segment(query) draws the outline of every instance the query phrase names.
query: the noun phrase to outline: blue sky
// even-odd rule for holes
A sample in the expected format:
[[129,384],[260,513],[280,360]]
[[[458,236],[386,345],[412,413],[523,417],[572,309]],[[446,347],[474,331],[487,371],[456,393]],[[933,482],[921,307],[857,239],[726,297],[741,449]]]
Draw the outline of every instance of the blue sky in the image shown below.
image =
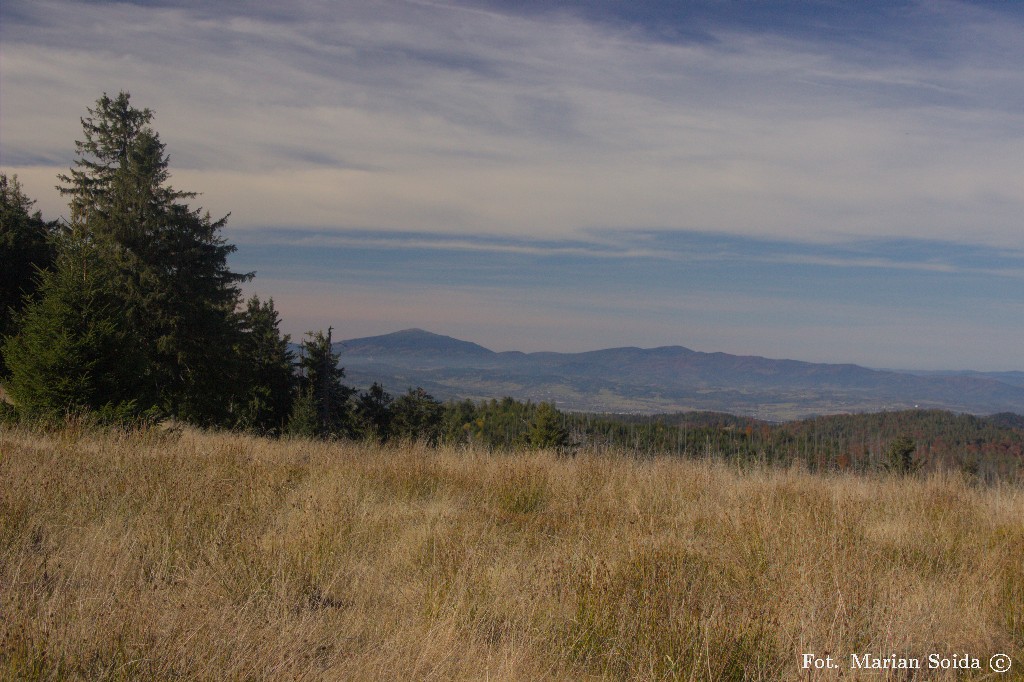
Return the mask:
[[251,290],[274,298],[292,335],[332,325],[343,338],[419,326],[500,350],[586,350],[619,345],[683,345],[700,350],[903,368],[1008,370],[1024,365],[1024,4],[996,2],[688,2],[425,0],[257,2],[89,2],[5,0],[0,7],[0,168],[17,174],[48,218],[66,213],[54,177],[72,163],[81,114],[102,93],[129,90],[137,104],[155,110],[155,126],[168,146],[175,187],[202,192],[200,203],[214,214],[232,213],[226,236],[240,247],[231,264],[258,273]]

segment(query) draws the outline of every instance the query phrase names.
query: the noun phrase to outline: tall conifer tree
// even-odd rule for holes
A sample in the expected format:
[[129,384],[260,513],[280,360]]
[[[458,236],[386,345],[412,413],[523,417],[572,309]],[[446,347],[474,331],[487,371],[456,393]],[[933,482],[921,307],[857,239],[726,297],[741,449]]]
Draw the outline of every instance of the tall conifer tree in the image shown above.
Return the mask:
[[330,334],[325,335],[322,331],[308,332],[302,344],[302,355],[300,361],[299,395],[294,405],[290,432],[296,435],[330,437],[351,436],[356,434],[352,411],[351,398],[355,390],[340,383],[345,375],[331,346]]
[[258,432],[277,435],[281,433],[292,409],[295,387],[293,371],[294,357],[288,346],[290,336],[280,334],[280,320],[272,299],[264,302],[254,295],[248,302],[242,315],[243,323],[243,335],[239,352],[244,364],[246,389],[238,406],[237,426]]
[[124,313],[130,325],[147,341],[148,361],[145,376],[162,409],[172,415],[202,424],[225,424],[231,420],[230,406],[244,390],[241,362],[233,351],[238,345],[240,332],[236,309],[241,299],[238,284],[252,276],[230,271],[226,257],[236,249],[219,235],[227,219],[212,220],[208,213],[192,209],[183,202],[197,195],[175,190],[169,185],[170,173],[165,147],[151,127],[152,111],[132,107],[129,94],[121,92],[116,98],[103,96],[82,120],[84,139],[76,142],[76,167],[60,177],[62,193],[70,197],[72,231],[86,241],[110,244],[103,252],[110,254],[116,263]]

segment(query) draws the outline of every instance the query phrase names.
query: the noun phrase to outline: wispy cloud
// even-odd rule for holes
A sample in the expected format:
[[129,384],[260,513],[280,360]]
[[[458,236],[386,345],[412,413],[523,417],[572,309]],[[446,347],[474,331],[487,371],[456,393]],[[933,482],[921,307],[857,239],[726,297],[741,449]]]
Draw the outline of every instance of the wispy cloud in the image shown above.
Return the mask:
[[969,274],[1024,279],[1024,250],[981,248],[968,249],[955,242],[884,240],[838,244],[826,244],[716,236],[712,233],[672,232],[629,232],[615,231],[585,232],[582,240],[534,239],[484,236],[420,233],[375,233],[371,231],[320,231],[274,229],[237,231],[239,244],[330,249],[353,248],[367,250],[407,250],[425,254],[433,252],[525,255],[559,259],[642,261],[651,260],[685,263],[712,262],[742,264],[766,264],[899,271],[913,271],[950,274]]
[[1024,58],[1024,31],[1016,15],[988,14],[963,3],[921,4],[907,40],[955,40],[928,59],[910,59],[902,47],[867,55],[861,46],[714,26],[715,41],[665,42],[627,28],[585,21],[570,14],[518,15],[441,3],[293,3],[287,12],[222,4],[153,7],[115,3],[12,3],[4,29],[4,159],[69,159],[79,111],[102,90],[131,89],[140,103],[154,107],[180,181],[229,209],[241,226],[291,225],[412,231],[579,236],[591,228],[708,230],[809,240],[898,235],[1009,245],[1019,242],[1018,217],[1024,207],[1024,140],[1021,104],[1024,73],[1007,66]]
[[255,239],[259,244],[274,244],[304,247],[325,247],[329,248],[352,247],[367,249],[407,249],[422,252],[434,251],[529,255],[552,257],[563,257],[568,256],[598,259],[617,258],[662,258],[666,255],[655,251],[628,247],[610,248],[580,242],[568,244],[562,242],[520,241],[453,237],[446,235],[412,236],[408,235],[369,236],[364,233],[320,233],[300,236],[278,231],[273,236]]
[[427,325],[494,345],[521,348],[678,343],[702,348],[893,366],[1019,364],[1022,261],[1021,217],[1024,204],[1024,14],[1016,5],[953,1],[835,4],[836,17],[814,15],[814,3],[756,4],[739,11],[731,3],[568,3],[416,0],[261,2],[6,0],[0,6],[0,167],[18,174],[47,217],[67,211],[53,189],[56,174],[72,163],[80,116],[100,93],[128,89],[137,103],[155,109],[157,129],[168,146],[176,187],[203,192],[201,203],[215,214],[228,214],[239,268],[261,271],[256,285],[278,298],[292,329],[325,326],[323,314],[347,320],[360,334]]

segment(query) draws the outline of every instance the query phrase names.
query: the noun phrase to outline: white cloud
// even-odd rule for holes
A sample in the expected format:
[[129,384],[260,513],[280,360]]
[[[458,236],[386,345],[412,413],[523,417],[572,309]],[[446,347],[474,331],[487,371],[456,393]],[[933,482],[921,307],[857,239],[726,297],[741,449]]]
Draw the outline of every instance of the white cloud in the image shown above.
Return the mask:
[[19,172],[48,215],[61,205],[28,165],[70,164],[79,115],[102,91],[131,90],[137,103],[156,110],[156,126],[169,147],[177,186],[204,192],[203,204],[218,212],[232,211],[236,227],[282,226],[581,237],[591,228],[694,229],[804,240],[875,236],[927,237],[1008,246],[1020,243],[1019,216],[1024,214],[1024,114],[1018,106],[1024,73],[1008,66],[1024,58],[1022,27],[954,3],[921,7],[930,23],[959,21],[965,36],[943,59],[909,61],[903,52],[865,56],[849,49],[749,33],[720,33],[717,43],[668,44],[565,16],[519,17],[425,3],[292,3],[286,20],[279,11],[234,16],[234,5],[164,8],[95,3],[12,3],[7,12],[33,19],[3,30],[3,168]]

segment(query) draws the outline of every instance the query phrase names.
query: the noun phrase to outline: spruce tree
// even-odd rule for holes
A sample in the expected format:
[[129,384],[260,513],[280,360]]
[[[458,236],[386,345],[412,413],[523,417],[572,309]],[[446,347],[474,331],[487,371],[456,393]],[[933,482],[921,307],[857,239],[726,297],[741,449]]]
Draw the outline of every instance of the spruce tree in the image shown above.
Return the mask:
[[145,376],[162,409],[170,415],[203,424],[227,424],[231,419],[230,405],[237,404],[245,390],[243,364],[234,352],[240,342],[240,320],[235,311],[241,301],[238,284],[252,275],[231,272],[226,257],[236,249],[219,234],[227,219],[212,220],[210,215],[183,203],[196,193],[177,191],[169,185],[170,171],[165,147],[151,126],[152,111],[132,107],[129,94],[121,92],[115,99],[103,95],[82,121],[84,139],[76,142],[78,157],[69,174],[61,175],[61,192],[70,197],[71,229],[83,239],[110,245],[102,251],[109,254],[117,270],[123,313],[129,325],[146,341],[147,361]]
[[[128,169],[130,156],[140,135],[147,130],[153,116],[151,109],[135,109],[131,104],[129,93],[122,92],[113,100],[105,93],[96,101],[96,107],[87,109],[89,115],[80,119],[85,139],[76,141],[76,167],[57,177],[64,185],[57,187],[63,195],[70,196],[69,206],[72,224],[76,226],[89,225],[95,232],[104,220],[109,217],[114,203],[114,188],[118,183],[118,176]],[[180,194],[170,199],[189,198],[194,195]],[[119,188],[123,189],[128,185],[122,181]],[[128,225],[119,224],[123,229]]]
[[568,436],[562,424],[562,416],[552,404],[542,401],[535,410],[530,431],[530,444],[535,448],[557,448],[565,446],[568,441]]
[[[295,423],[295,428],[289,428],[289,432],[297,435],[312,435],[323,438],[355,436],[355,428],[350,400],[355,391],[341,383],[345,375],[331,346],[331,329],[326,335],[321,331],[307,333],[302,345],[300,364],[299,395],[293,408],[292,419]],[[307,423],[310,410],[315,413],[315,425],[310,434]]]
[[896,474],[905,475],[913,473],[920,467],[920,463],[913,460],[916,449],[916,444],[912,437],[905,435],[898,435],[890,444],[886,452],[884,464],[885,469]]
[[69,235],[63,239],[55,269],[42,274],[38,298],[25,309],[19,335],[7,339],[3,351],[11,373],[7,386],[20,414],[31,419],[56,419],[79,412],[96,412],[118,419],[136,415],[149,401],[142,381],[145,363],[141,342],[122,314],[117,278],[110,268],[110,260],[99,245]]
[[258,432],[276,435],[281,433],[292,409],[295,390],[295,383],[293,371],[294,357],[289,348],[289,336],[280,334],[280,320],[272,298],[264,303],[254,295],[248,302],[243,315],[242,336],[239,351],[244,368],[246,389],[241,398],[237,410],[236,423],[239,427]]
[[383,386],[375,382],[368,391],[360,394],[355,406],[355,413],[358,429],[364,437],[374,439],[380,442],[386,442],[391,434],[392,411],[393,397],[384,390]]
[[315,398],[311,390],[307,387],[300,388],[293,402],[285,429],[286,434],[293,437],[306,438],[319,438],[323,437],[318,418],[318,412]]

